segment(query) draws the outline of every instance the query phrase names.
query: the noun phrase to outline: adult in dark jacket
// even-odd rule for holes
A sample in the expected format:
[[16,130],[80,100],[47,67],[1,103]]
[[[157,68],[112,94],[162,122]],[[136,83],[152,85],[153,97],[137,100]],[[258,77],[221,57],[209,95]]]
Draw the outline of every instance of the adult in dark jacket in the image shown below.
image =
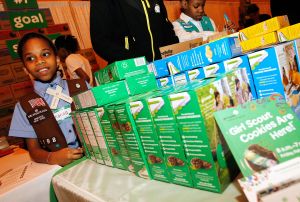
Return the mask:
[[287,0],[283,1],[277,0],[270,0],[270,6],[271,12],[273,17],[278,16],[284,15],[288,15],[289,22],[292,26],[292,24],[300,23],[300,16],[297,9],[298,7],[298,1],[292,0]]
[[141,56],[145,56],[148,62],[161,58],[159,47],[168,45],[178,43],[178,39],[174,32],[173,27],[167,17],[167,12],[163,2],[163,0],[91,0],[90,3],[91,7],[90,12],[90,31],[93,48],[97,54],[110,63],[116,61]]

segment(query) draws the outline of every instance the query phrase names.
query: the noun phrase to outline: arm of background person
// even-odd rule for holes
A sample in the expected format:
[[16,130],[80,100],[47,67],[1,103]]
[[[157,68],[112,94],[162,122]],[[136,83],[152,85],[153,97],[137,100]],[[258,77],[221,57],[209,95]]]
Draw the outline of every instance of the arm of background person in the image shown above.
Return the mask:
[[91,78],[90,78],[82,68],[77,68],[75,71],[78,76],[83,79],[89,83]]
[[179,40],[175,33],[173,29],[173,26],[171,22],[169,21],[166,8],[164,4],[163,0],[161,0],[159,1],[160,7],[160,11],[166,20],[166,22],[163,27],[164,27],[164,30],[161,32],[165,34],[164,40],[165,38],[164,44],[160,44],[163,45],[168,45],[176,43],[180,42],[179,41]]

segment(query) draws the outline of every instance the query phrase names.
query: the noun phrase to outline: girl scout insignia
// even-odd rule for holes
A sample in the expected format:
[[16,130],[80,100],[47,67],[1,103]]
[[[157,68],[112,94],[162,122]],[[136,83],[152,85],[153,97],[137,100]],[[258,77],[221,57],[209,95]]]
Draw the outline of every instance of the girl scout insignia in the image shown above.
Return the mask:
[[46,91],[46,93],[53,96],[52,103],[51,101],[50,109],[56,109],[58,105],[60,99],[61,99],[69,103],[73,103],[71,102],[73,101],[71,97],[63,93],[62,92],[63,88],[58,85],[57,85],[55,90],[50,88],[49,87]]
[[160,6],[157,4],[155,4],[154,11],[155,9],[155,13],[160,13]]

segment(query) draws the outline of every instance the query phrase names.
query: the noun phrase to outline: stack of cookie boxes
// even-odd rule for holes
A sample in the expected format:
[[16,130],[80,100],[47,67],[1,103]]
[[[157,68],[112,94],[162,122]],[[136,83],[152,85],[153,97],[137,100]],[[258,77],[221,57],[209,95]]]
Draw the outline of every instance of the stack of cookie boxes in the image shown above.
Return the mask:
[[[146,88],[139,83],[134,84],[136,88],[143,86],[142,90],[132,90],[127,81],[132,78],[141,78],[145,75],[150,75],[144,66],[147,62],[134,62],[142,58],[134,58],[129,60],[118,61],[95,73],[95,78],[100,85],[73,97],[77,110],[73,115],[78,130],[93,160],[102,163],[104,158],[99,155],[104,149],[111,162],[105,164],[133,172],[138,176],[182,185],[221,193],[235,174],[236,167],[228,170],[226,161],[229,161],[228,165],[234,165],[228,149],[223,150],[216,125],[212,115],[214,111],[228,107],[232,107],[240,103],[236,91],[236,80],[240,80],[241,86],[249,86],[248,73],[242,64],[242,59],[228,62],[226,70],[228,73],[215,79],[206,81],[202,84],[197,81],[193,84],[157,90],[156,82],[153,74],[152,74],[155,85]],[[219,40],[199,47],[197,60],[202,58],[206,54],[208,58],[203,64],[213,64],[204,68],[203,72],[208,77],[216,74],[214,62],[218,62],[217,67],[225,73],[225,66],[221,59],[229,59],[241,52],[236,45],[236,36]],[[91,125],[95,124],[100,129],[104,148],[97,148],[100,144],[95,131],[88,123],[81,123],[88,120]],[[187,94],[190,99],[186,102],[177,97],[175,92]],[[179,115],[182,108],[191,111]],[[98,123],[92,121],[90,116],[96,116]],[[188,115],[193,113],[190,109],[196,109],[196,114]],[[89,118],[85,118],[81,113],[86,113]],[[183,101],[178,106],[176,100]],[[123,63],[131,64],[124,67]],[[196,50],[192,53],[196,56]],[[185,57],[191,57],[190,53]],[[214,57],[214,53],[219,54]],[[140,68],[138,64],[143,64]],[[175,98],[170,96],[174,94]]]
[[[172,93],[179,91],[179,88],[173,89],[173,88],[162,89],[158,91],[153,90],[145,94],[132,96],[128,99],[128,94],[124,95],[117,93],[113,99],[109,98],[109,94],[105,95],[105,91],[99,91],[94,89],[106,87],[110,93],[113,89],[106,86],[111,85],[120,81],[104,84],[91,89],[74,97],[75,102],[78,109],[73,115],[80,133],[83,137],[82,140],[88,145],[87,150],[89,150],[92,158],[98,162],[103,163],[101,160],[97,161],[97,145],[92,143],[94,139],[98,140],[98,147],[100,144],[95,131],[101,131],[104,142],[106,145],[106,153],[110,159],[112,166],[122,169],[133,171],[137,176],[154,178],[154,179],[207,190],[217,192],[222,192],[230,180],[230,176],[224,159],[222,159],[222,148],[220,143],[217,150],[217,145],[218,137],[212,114],[217,107],[213,107],[215,104],[215,88],[219,91],[221,100],[224,100],[223,106],[230,107],[238,103],[234,92],[235,88],[230,79],[237,77],[239,70],[227,74],[227,76],[223,76],[213,81],[206,81],[203,87],[207,85],[209,90],[204,91],[201,84],[198,82],[189,87],[191,92],[197,87],[202,88],[198,92],[202,91],[207,93],[204,103],[210,103],[210,105],[200,109],[200,102],[195,98],[198,96],[193,95],[191,101],[195,101],[191,109],[197,109],[198,114],[190,116],[195,118],[196,127],[192,124],[188,126],[183,124],[181,127],[179,120],[187,120],[190,124],[189,116],[183,115],[181,118],[176,115],[179,110],[178,105],[172,105],[172,101],[179,100],[170,97]],[[201,114],[210,111],[206,122],[213,125],[205,125]],[[104,102],[95,101],[99,95],[107,97],[108,101]],[[87,123],[79,123],[89,121],[91,125],[95,124],[101,130],[96,130]],[[195,132],[189,141],[189,135],[183,135],[190,132],[191,133]],[[94,115],[97,119],[98,123],[91,120]],[[86,112],[89,120],[81,115]],[[180,109],[186,106],[181,104]],[[185,89],[187,86],[179,87]],[[126,91],[125,86],[122,91]],[[99,152],[103,152],[102,147]],[[194,168],[194,172],[190,171]]]
[[[257,98],[256,91],[252,77],[252,73],[247,55],[243,55],[239,44],[239,40],[237,36],[230,36],[200,46],[192,49],[160,60],[154,61],[151,65],[154,70],[158,83],[160,87],[168,85],[184,85],[191,81],[211,77],[221,73],[225,73],[234,69],[239,68],[241,72],[240,71],[239,77],[235,82],[239,82],[245,94],[247,93],[251,93],[251,100]],[[247,96],[244,101],[249,100]]]
[[[289,26],[289,24],[287,16],[278,16],[252,26],[242,30],[238,34],[240,43],[236,42],[237,38],[232,37],[220,39],[215,41],[169,57],[153,62],[152,66],[154,67],[157,79],[160,86],[167,85],[178,85],[185,84],[189,81],[196,79],[200,79],[211,76],[217,73],[223,73],[233,68],[240,67],[247,68],[241,71],[241,77],[245,81],[241,88],[245,91],[251,92],[252,99],[268,96],[274,93],[278,93],[283,94],[289,104],[300,117],[300,101],[299,87],[300,83],[299,64],[299,46],[300,42],[298,38],[300,37],[298,30],[300,23]],[[238,51],[239,44],[243,52]],[[248,81],[244,78],[246,73],[248,76]],[[240,82],[238,78],[237,84]]]
[[[146,155],[151,168],[154,179],[162,180],[160,175],[164,174],[162,179],[168,179],[169,182],[182,185],[215,192],[222,192],[230,181],[230,176],[222,148],[218,135],[216,126],[212,114],[215,110],[214,93],[217,89],[221,92],[221,96],[225,96],[225,91],[230,96],[234,96],[231,92],[226,76],[224,75],[219,78],[200,82],[194,82],[188,85],[175,88],[165,89],[159,92],[155,92],[140,99],[136,99],[130,103],[135,121],[143,146]],[[236,172],[231,172],[233,177]],[[228,77],[232,77],[231,72]],[[233,171],[237,169],[230,169]]]
[[[299,90],[300,84],[299,61],[299,49],[300,47],[299,32],[295,30],[300,27],[300,23],[290,26],[288,20],[287,16],[278,16],[280,17],[275,17],[240,31],[241,46],[243,51],[247,55],[250,65],[253,78],[253,82],[257,93],[257,97],[260,98],[268,96],[275,93],[279,93],[285,97],[287,102],[293,109],[300,119],[300,95]],[[250,53],[246,52],[253,51]]]
[[130,96],[143,93],[157,89],[157,86],[154,74],[148,70],[146,63],[145,57],[136,58],[114,62],[103,69],[94,73],[98,86],[91,89],[78,95],[73,98],[77,109],[81,109],[74,113],[73,117],[82,136],[82,140],[85,142],[87,150],[91,158],[97,162],[134,172],[139,176],[148,178],[147,169],[144,164],[143,154],[139,152],[142,151],[139,141],[135,139],[137,137],[135,129],[131,124],[130,110],[125,102],[120,101],[126,99]]
[[[4,1],[5,11],[0,11],[0,127],[1,135],[8,135],[8,132],[15,103],[24,95],[32,92],[33,88],[32,83],[28,75],[24,72],[24,68],[23,64],[18,57],[17,50],[17,45],[21,37],[28,32],[32,32],[33,31],[43,33],[53,39],[61,34],[71,34],[67,24],[59,24],[55,25],[49,9],[38,9],[37,1],[25,1],[21,2],[13,1]],[[10,143],[12,144],[21,142],[16,138],[9,138]]]
[[[158,90],[152,90],[147,93],[131,96],[123,96],[101,106],[95,101],[96,106],[84,107],[84,100],[79,98],[83,95],[88,100],[87,93],[85,92],[76,96],[80,103],[78,110],[72,114],[78,130],[82,137],[82,141],[87,145],[86,149],[90,152],[91,158],[100,163],[104,163],[96,156],[102,152],[102,159],[106,165],[134,172],[139,177],[149,178],[215,192],[222,192],[236,174],[236,167],[228,169],[227,165],[234,165],[229,151],[220,140],[217,127],[213,118],[214,111],[237,105],[235,86],[232,82],[240,73],[240,68],[215,78],[203,81],[196,81],[184,86],[165,88]],[[96,133],[102,134],[102,149]],[[220,104],[215,103],[217,98]],[[108,155],[103,157],[103,152]]]
[[[231,154],[226,146],[221,141],[219,132],[213,116],[213,113],[218,110],[236,106],[239,102],[235,98],[237,94],[230,86],[230,78],[235,77],[237,72],[231,72],[213,79],[195,83],[191,83],[185,88],[177,90],[168,96],[180,135],[186,158],[183,160],[189,167],[193,182],[194,187],[210,191],[221,192],[228,185],[232,178],[237,174],[237,170]],[[223,102],[226,100],[230,100],[235,100],[231,102]],[[227,166],[233,166],[229,169]]]
[[[236,174],[237,168],[228,147],[224,143],[213,115],[215,111],[237,106],[251,100],[261,97],[258,82],[252,77],[258,75],[255,70],[260,61],[252,61],[262,55],[251,56],[260,52],[242,53],[239,46],[237,37],[227,37],[157,61],[151,64],[155,69],[156,78],[172,74],[173,82],[179,74],[192,75],[195,79],[214,76],[210,79],[190,81],[184,85],[176,85],[172,87],[157,89],[155,86],[132,91],[127,79],[136,77],[140,78],[149,74],[145,67],[140,68],[136,65],[132,69],[132,73],[118,65],[125,61],[119,61],[96,73],[95,77],[100,85],[74,97],[77,109],[73,116],[76,121],[79,132],[83,135],[82,139],[87,145],[91,145],[91,136],[97,140],[95,131],[100,131],[102,135],[102,148],[98,149],[90,146],[86,147],[96,161],[95,154],[101,153],[104,147],[106,156],[97,162],[133,172],[138,176],[221,193]],[[283,47],[297,57],[298,53],[296,48],[297,40],[271,47],[271,49]],[[94,127],[89,127],[82,123],[82,120],[98,126]],[[135,87],[141,87],[143,83],[136,82]],[[87,135],[87,131],[93,131],[94,135]],[[81,113],[86,113],[88,118],[82,117]],[[110,158],[111,164],[104,161]],[[138,59],[142,58],[133,58],[126,62]],[[279,59],[285,58],[287,62],[288,55]],[[90,119],[96,117],[97,122]],[[201,77],[194,76],[201,73]],[[271,64],[269,61],[265,67]]]
[[211,76],[216,73],[224,73],[224,68],[221,62],[227,59],[232,58],[241,54],[241,50],[239,44],[239,40],[237,36],[223,38],[209,43],[207,43],[183,52],[169,56],[160,60],[154,61],[151,65],[154,70],[159,86],[172,85],[178,85],[185,84],[189,81],[197,79],[202,79]]

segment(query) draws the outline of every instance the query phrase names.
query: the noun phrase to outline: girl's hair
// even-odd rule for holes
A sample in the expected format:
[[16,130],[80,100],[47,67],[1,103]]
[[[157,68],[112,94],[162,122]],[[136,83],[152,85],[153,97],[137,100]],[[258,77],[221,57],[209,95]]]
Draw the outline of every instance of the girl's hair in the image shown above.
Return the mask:
[[235,106],[234,105],[234,102],[232,97],[230,95],[229,97],[229,102],[231,107]]
[[216,98],[221,95],[220,94],[218,91],[215,91],[214,93],[216,104],[217,106],[219,104],[218,100]]
[[79,49],[79,45],[77,40],[74,36],[70,35],[62,35],[58,37],[57,37],[55,41],[55,45],[58,51],[60,48],[64,48],[68,51],[72,53],[74,53],[78,51]]
[[42,34],[35,32],[29,32],[31,33],[26,33],[20,40],[18,44],[18,48],[17,50],[18,54],[22,61],[23,61],[23,48],[27,41],[31,39],[38,38],[44,40],[47,44],[48,42],[49,47],[53,50],[54,54],[57,55],[57,51],[53,43],[49,38]]
[[237,84],[241,81],[237,78],[235,78],[236,90],[240,89],[239,88]]

